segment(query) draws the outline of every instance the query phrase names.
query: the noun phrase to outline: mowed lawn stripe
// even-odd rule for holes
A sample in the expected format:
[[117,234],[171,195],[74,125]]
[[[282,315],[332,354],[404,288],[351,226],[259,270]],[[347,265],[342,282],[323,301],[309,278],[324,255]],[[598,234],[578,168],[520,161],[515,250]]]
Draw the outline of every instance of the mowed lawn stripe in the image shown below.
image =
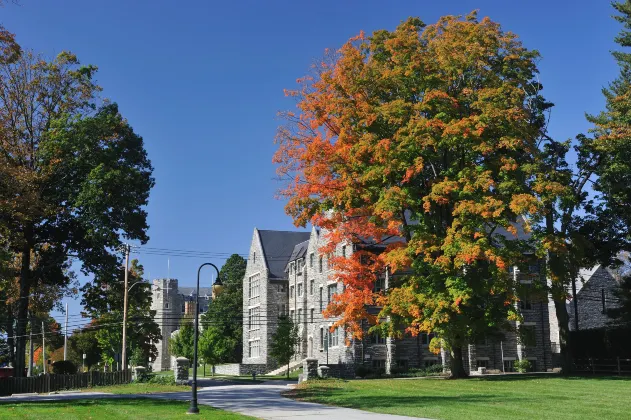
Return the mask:
[[615,377],[599,378],[545,376],[516,376],[476,378],[461,380],[417,379],[405,380],[389,379],[344,381],[319,381],[303,384],[286,395],[303,400],[366,410],[374,412],[450,420],[475,419],[599,419],[631,419],[631,378],[621,378]]

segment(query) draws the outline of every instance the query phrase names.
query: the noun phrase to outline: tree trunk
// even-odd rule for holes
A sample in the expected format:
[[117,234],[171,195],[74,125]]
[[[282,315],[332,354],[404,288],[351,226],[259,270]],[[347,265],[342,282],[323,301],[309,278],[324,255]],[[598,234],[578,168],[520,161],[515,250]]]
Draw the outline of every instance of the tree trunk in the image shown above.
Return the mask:
[[14,350],[15,342],[15,333],[13,325],[14,320],[13,317],[13,312],[11,307],[7,304],[7,319],[6,323],[7,339],[7,345],[9,348],[9,358],[11,362],[11,365],[15,367],[15,354]]
[[289,379],[289,373],[290,375],[289,368],[289,363],[290,363],[288,360],[287,367],[287,379]]
[[29,303],[31,270],[30,265],[31,249],[29,240],[26,240],[21,255],[21,267],[20,272],[19,295],[17,318],[17,326],[15,334],[16,338],[15,373],[15,377],[23,377],[26,364],[26,345],[27,339],[26,334],[28,318],[28,309]]
[[567,374],[573,372],[574,368],[570,334],[569,325],[569,318],[565,299],[554,299],[555,310],[558,321],[559,335],[559,342],[561,354],[562,373]]
[[450,353],[451,356],[450,361],[451,374],[451,378],[464,378],[469,377],[464,367],[462,356],[463,355],[462,346],[452,346]]

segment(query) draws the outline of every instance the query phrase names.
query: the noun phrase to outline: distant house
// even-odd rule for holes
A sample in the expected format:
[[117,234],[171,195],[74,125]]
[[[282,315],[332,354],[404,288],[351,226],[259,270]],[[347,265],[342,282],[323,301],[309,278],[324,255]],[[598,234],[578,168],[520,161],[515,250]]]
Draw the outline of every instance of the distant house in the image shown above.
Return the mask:
[[575,303],[576,303],[578,315],[578,330],[588,330],[599,329],[609,327],[612,320],[607,314],[607,310],[614,308],[619,307],[618,299],[615,295],[615,292],[620,286],[615,274],[611,269],[598,265],[590,269],[585,269],[580,271],[576,284],[576,300],[570,299],[568,303],[568,312],[570,319],[570,330],[575,332],[577,325],[575,312]]

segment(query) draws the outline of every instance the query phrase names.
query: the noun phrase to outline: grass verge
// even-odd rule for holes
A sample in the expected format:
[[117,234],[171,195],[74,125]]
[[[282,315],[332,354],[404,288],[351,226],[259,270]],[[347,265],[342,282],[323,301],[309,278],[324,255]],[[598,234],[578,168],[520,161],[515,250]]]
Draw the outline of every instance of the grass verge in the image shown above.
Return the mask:
[[[31,419],[62,419],[66,420],[83,419],[137,419],[153,417],[163,419],[184,419],[190,403],[177,401],[140,399],[102,399],[100,400],[84,400],[12,403],[0,404],[0,419],[18,418]],[[195,417],[202,419],[230,420],[253,419],[250,417],[224,411],[206,406],[200,406],[200,415]]]
[[299,400],[359,409],[381,413],[449,420],[486,419],[598,419],[631,419],[629,408],[629,396],[631,392],[631,378],[609,377],[587,377],[531,376],[512,375],[456,380],[414,379],[388,379],[344,381],[338,380],[315,381],[302,384],[283,395]]

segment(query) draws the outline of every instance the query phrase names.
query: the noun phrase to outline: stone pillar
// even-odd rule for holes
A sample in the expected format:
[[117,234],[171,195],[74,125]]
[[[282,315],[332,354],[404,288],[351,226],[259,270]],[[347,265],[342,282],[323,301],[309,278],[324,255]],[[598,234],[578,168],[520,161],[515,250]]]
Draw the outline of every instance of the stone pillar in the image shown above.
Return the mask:
[[391,337],[386,337],[386,348],[387,350],[386,355],[385,374],[389,375],[392,373],[392,369],[396,367],[396,359],[395,361],[396,347],[395,340]]
[[184,385],[188,384],[189,380],[189,375],[188,371],[189,367],[189,360],[184,357],[177,357],[176,360],[175,379],[176,383]]
[[468,352],[469,372],[473,372],[477,371],[477,354],[475,345],[469,343],[468,348]]
[[137,366],[133,368],[134,373],[133,378],[136,381],[144,376],[146,371],[146,368],[142,366]]
[[318,369],[319,376],[324,379],[328,378],[329,376],[329,369],[331,369],[327,366],[320,366]]
[[304,380],[314,379],[318,377],[318,363],[319,365],[318,359],[314,358],[308,358],[303,361],[303,375]]

